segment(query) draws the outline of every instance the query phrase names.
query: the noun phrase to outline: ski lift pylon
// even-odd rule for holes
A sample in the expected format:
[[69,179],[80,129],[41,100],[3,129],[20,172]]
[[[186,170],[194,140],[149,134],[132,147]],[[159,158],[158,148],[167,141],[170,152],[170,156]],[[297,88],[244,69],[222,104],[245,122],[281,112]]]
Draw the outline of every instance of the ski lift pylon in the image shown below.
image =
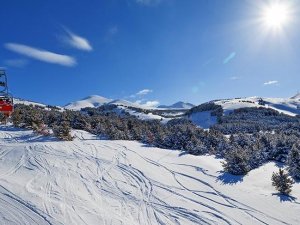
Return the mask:
[[12,95],[10,95],[8,91],[7,78],[6,73],[4,69],[0,69],[0,113],[1,113],[6,117],[10,117],[13,111],[13,99]]

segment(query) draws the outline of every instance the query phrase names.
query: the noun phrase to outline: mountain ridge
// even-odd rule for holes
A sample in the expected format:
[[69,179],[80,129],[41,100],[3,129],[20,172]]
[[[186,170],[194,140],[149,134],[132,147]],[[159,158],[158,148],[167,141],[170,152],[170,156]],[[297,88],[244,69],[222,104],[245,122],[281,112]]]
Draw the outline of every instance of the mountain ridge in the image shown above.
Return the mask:
[[171,105],[161,105],[156,108],[174,109],[189,109],[195,107],[195,105],[191,103],[180,101],[177,102]]

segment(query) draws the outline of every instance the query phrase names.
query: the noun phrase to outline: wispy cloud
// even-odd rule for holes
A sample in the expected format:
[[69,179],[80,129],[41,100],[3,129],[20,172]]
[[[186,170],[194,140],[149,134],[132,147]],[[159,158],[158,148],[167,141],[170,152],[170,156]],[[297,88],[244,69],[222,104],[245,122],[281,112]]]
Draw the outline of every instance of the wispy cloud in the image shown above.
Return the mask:
[[279,83],[279,81],[275,80],[270,80],[272,81],[268,81],[264,83],[265,87],[267,85],[278,85]]
[[22,55],[38,60],[49,63],[57,64],[65,66],[75,66],[76,64],[76,59],[70,56],[66,55],[59,54],[44,50],[36,48],[21,44],[11,43],[7,43],[3,45],[7,48],[7,49]]
[[148,89],[144,89],[140,91],[135,94],[139,96],[146,95],[153,92],[153,90]]
[[233,76],[228,79],[233,80],[238,80],[242,78],[237,76]]
[[69,29],[65,27],[64,28],[64,29],[66,33],[67,34],[63,37],[63,41],[72,47],[81,50],[88,51],[92,51],[93,49],[91,45],[87,39],[78,35],[74,33]]
[[[129,96],[129,98],[140,98],[153,92],[153,90],[149,89],[144,89],[142,90],[141,90],[136,93]],[[140,101],[142,101],[145,99],[140,99]]]
[[29,61],[26,59],[7,59],[9,60],[4,60],[4,64],[11,67],[16,67],[20,68],[25,66],[28,65]]
[[223,64],[227,64],[235,58],[237,54],[235,53],[237,52],[233,52],[231,53],[223,60]]
[[118,26],[112,26],[114,27],[110,27],[108,30],[108,34],[112,36],[117,34],[119,31],[119,30]]
[[164,0],[135,0],[136,3],[147,6],[156,5],[162,2]]
[[116,25],[111,27],[107,30],[104,40],[108,42],[112,42],[114,37],[118,34],[119,30],[118,25],[117,27]]

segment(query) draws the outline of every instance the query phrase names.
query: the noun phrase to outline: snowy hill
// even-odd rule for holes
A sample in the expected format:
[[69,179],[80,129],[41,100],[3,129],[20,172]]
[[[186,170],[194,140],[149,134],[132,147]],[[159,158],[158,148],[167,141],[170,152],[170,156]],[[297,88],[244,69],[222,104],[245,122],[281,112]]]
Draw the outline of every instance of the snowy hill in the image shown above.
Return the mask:
[[[41,107],[47,109],[51,107],[51,106],[45,104],[32,101],[19,98],[13,98],[14,104],[18,104],[31,105]],[[52,106],[55,107],[58,109],[63,110],[63,108],[59,106]]]
[[31,101],[22,99],[20,98],[13,98],[14,104],[18,104],[31,105],[35,105],[43,107],[46,107],[46,105],[44,104]]
[[[151,112],[157,108],[149,107],[136,103],[131,102],[126,100],[119,99],[115,100],[108,99],[100,96],[94,95],[83,99],[83,100],[76,101],[72,103],[67,104],[64,108],[66,109],[73,110],[77,111],[87,107],[96,108],[103,105],[112,105],[117,106],[118,110],[113,109],[114,112],[118,112],[123,111],[135,116],[143,120],[151,120],[155,119],[160,120],[166,123],[169,119],[170,118],[166,118],[162,115],[155,115]],[[175,117],[178,113],[177,110],[176,112],[175,110]]]
[[[201,104],[203,105],[213,103],[218,106],[221,106],[226,116],[234,110],[242,108],[257,107],[255,108],[262,107],[272,109],[287,115],[292,116],[300,115],[300,98],[295,97],[286,99],[284,98],[263,98],[257,97],[237,98],[231,99],[215,100],[207,103]],[[188,115],[187,118],[191,120],[195,124],[198,126],[206,129],[213,125],[217,123],[217,118],[215,115],[211,115],[212,111],[210,109],[206,110],[195,110],[200,107],[198,106],[188,111]]]
[[117,99],[118,100],[114,100],[108,103],[109,104],[120,106],[129,107],[143,108],[142,106],[136,103],[133,103],[129,101],[125,100]]
[[[247,107],[261,107],[270,108],[282,113],[292,116],[294,116],[300,114],[300,112],[297,108],[297,107],[300,103],[300,99],[288,98],[267,98],[253,97],[250,97],[246,98],[239,98],[222,100],[218,100],[214,101],[216,105],[221,105],[225,112],[226,113],[228,113],[235,109]],[[261,100],[265,103],[262,105],[260,105],[259,102]]]
[[36,136],[29,130],[21,130],[10,127],[0,126],[0,218],[1,224],[54,224],[114,224],[134,225],[145,224],[185,224],[299,224],[300,220],[300,183],[295,184],[291,197],[278,196],[271,184],[271,173],[277,169],[275,163],[269,163],[258,169],[252,171],[245,177],[233,176],[222,173],[221,161],[210,156],[203,156],[181,155],[179,151],[170,151],[158,148],[146,147],[137,142],[127,141],[107,141],[82,131],[74,131],[75,140],[71,142],[60,142],[53,139]]
[[165,105],[161,105],[157,107],[159,108],[170,109],[189,109],[195,106],[196,105],[190,104],[192,103],[187,103],[180,101],[176,103],[173,103],[175,104],[169,106]]
[[83,108],[90,107],[95,108],[93,107],[98,107],[104,104],[106,104],[112,101],[111,99],[108,99],[101,96],[95,95],[91,95],[93,96],[89,96],[81,100],[70,103],[63,107],[66,109],[73,110],[79,110]]
[[291,99],[296,100],[300,100],[300,93],[297,93],[295,96],[291,97]]
[[136,103],[133,103],[129,101],[125,100],[118,99],[116,100],[109,99],[101,96],[95,95],[91,95],[93,96],[89,96],[81,100],[70,103],[63,107],[70,110],[79,110],[87,107],[96,108],[105,104],[118,105],[116,106],[132,107],[143,108],[142,106]]
[[[140,104],[121,99],[115,100],[108,99],[97,95],[93,95],[80,100],[68,104],[63,108],[73,110],[80,110],[86,107],[96,108],[103,105],[114,105],[118,107],[118,111],[126,112],[143,120],[151,120],[155,119],[160,120],[163,122],[167,122],[171,119],[185,117],[185,113],[188,112],[193,105],[189,103],[179,102],[169,106],[160,106],[157,108],[150,108]],[[281,113],[292,116],[300,115],[300,93],[291,98],[268,98],[252,97],[228,99],[210,101],[222,107],[225,115],[236,109],[248,107],[263,107],[273,109]],[[206,129],[217,122],[216,116],[211,116],[211,111],[192,112],[188,117],[192,122],[201,127]],[[36,105],[46,108],[48,107],[44,104],[18,99],[13,100],[15,104]],[[62,110],[62,107],[57,107]]]

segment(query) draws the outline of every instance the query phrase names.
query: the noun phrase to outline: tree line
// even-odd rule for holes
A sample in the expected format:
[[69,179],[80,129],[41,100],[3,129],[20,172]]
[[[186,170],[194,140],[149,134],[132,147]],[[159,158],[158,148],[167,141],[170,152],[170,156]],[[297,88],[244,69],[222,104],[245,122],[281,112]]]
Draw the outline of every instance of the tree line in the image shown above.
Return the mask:
[[77,129],[84,130],[107,139],[114,140],[137,140],[152,146],[163,148],[180,150],[190,154],[196,155],[213,154],[220,158],[224,158],[223,166],[225,171],[237,175],[244,175],[252,169],[256,168],[269,161],[274,160],[287,165],[288,171],[291,176],[296,179],[300,179],[300,118],[288,116],[271,109],[261,108],[250,108],[238,109],[227,115],[222,115],[222,111],[219,106],[212,105],[215,103],[210,103],[191,110],[190,114],[199,110],[207,110],[211,109],[212,114],[218,117],[218,123],[208,130],[204,130],[191,123],[189,120],[184,118],[171,120],[167,123],[163,124],[158,120],[151,120],[145,121],[131,115],[115,106],[108,105],[97,108],[86,108],[81,111],[73,111],[67,110],[63,111],[53,108],[44,109],[36,106],[19,104],[15,106],[15,110],[12,116],[12,121],[14,126],[23,128],[32,129],[39,134],[50,135],[51,133],[60,139],[66,141],[74,139],[70,134],[70,129]]

